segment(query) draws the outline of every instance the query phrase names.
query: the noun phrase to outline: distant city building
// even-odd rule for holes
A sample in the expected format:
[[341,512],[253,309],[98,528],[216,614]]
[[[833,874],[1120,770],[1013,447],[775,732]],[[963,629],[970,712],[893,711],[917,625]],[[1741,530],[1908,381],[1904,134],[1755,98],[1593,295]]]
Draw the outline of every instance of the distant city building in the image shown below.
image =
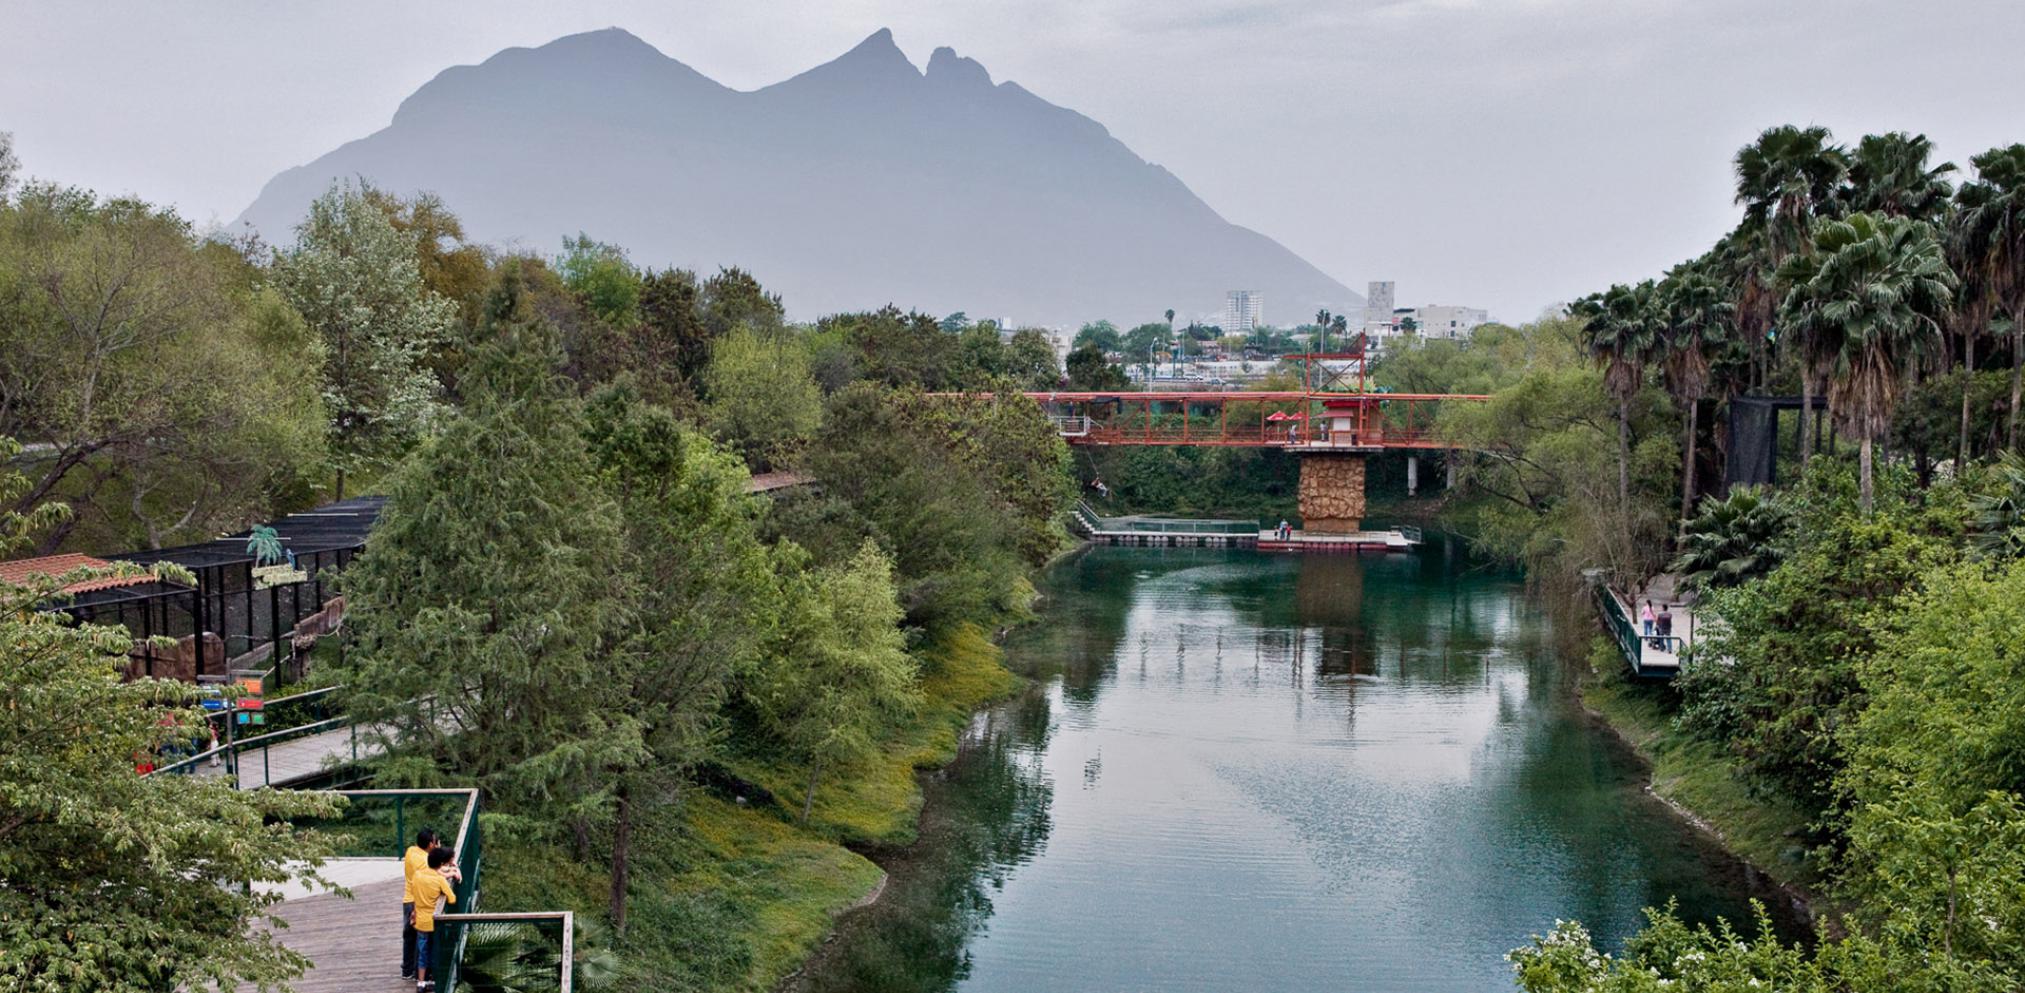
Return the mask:
[[1395,305],[1395,283],[1388,281],[1373,281],[1368,284],[1364,325],[1372,351],[1382,351],[1387,341],[1408,332],[1408,327],[1418,337],[1456,340],[1468,338],[1475,328],[1490,321],[1484,309],[1446,305],[1430,305],[1418,307],[1399,307]]
[[1367,328],[1390,325],[1395,306],[1394,297],[1395,284],[1391,281],[1372,281],[1367,284],[1367,301],[1364,312],[1364,323]]
[[1226,334],[1247,334],[1263,323],[1262,318],[1263,294],[1252,290],[1232,290],[1227,292],[1226,308],[1221,327]]
[[1413,309],[1408,312],[1414,319],[1418,335],[1427,338],[1439,338],[1454,339],[1467,338],[1475,328],[1490,321],[1485,309],[1446,305],[1429,305]]

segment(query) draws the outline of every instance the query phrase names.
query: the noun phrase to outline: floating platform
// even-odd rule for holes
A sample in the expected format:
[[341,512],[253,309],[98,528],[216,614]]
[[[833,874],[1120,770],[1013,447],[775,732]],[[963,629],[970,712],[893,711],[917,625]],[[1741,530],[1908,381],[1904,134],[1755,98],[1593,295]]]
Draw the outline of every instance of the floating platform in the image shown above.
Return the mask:
[[1394,529],[1379,531],[1362,531],[1343,533],[1307,533],[1296,531],[1290,539],[1280,539],[1271,531],[1261,532],[1255,547],[1263,551],[1302,552],[1354,551],[1409,551],[1420,544],[1420,536],[1417,529]]

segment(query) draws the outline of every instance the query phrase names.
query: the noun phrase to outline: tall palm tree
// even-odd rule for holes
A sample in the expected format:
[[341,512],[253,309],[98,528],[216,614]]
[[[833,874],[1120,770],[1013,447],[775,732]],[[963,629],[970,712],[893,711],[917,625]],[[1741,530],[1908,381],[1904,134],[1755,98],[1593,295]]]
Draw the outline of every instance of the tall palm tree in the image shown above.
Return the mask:
[[1629,514],[1629,407],[1642,385],[1645,366],[1656,353],[1662,321],[1656,316],[1654,283],[1649,280],[1633,286],[1615,284],[1606,291],[1577,302],[1573,312],[1587,319],[1583,333],[1590,354],[1604,369],[1606,390],[1618,403],[1618,455],[1620,510]]
[[1696,448],[1698,428],[1698,406],[1709,390],[1711,366],[1716,352],[1731,344],[1731,320],[1736,310],[1726,287],[1695,263],[1679,267],[1658,285],[1657,302],[1664,315],[1661,347],[1665,377],[1670,392],[1684,410],[1681,519],[1685,523],[1692,515],[1696,490]]
[[[1971,157],[1978,179],[1963,184],[1956,196],[1956,219],[1951,231],[1950,248],[1962,270],[1968,296],[1964,316],[1974,318],[1977,306],[2001,307],[2012,320],[2012,370],[2007,428],[2007,446],[2015,450],[2018,444],[2021,392],[2025,392],[2025,144],[2015,144]],[[1965,395],[1964,432],[1966,436],[1967,400]]]
[[1947,177],[1958,169],[1951,161],[1929,166],[1933,150],[1928,137],[1899,131],[1880,135],[1867,135],[1861,139],[1853,153],[1842,199],[1845,210],[1899,217],[1909,217],[1938,223],[1948,209],[1953,189]]
[[1808,333],[1829,359],[1831,406],[1860,443],[1860,508],[1867,514],[1874,506],[1873,444],[1885,433],[1906,374],[1939,351],[1941,325],[1959,281],[1948,264],[1933,227],[1924,221],[1857,213],[1846,218],[1825,220],[1816,229],[1812,254],[1794,256],[1781,271],[1781,280],[1791,287],[1782,305],[1783,321]]
[[[1760,230],[1763,251],[1762,275],[1768,277],[1778,271],[1790,257],[1811,252],[1810,233],[1817,217],[1832,211],[1836,194],[1850,167],[1847,151],[1834,143],[1828,128],[1785,125],[1765,130],[1756,141],[1740,150],[1735,158],[1736,202],[1746,208],[1745,224]],[[1810,359],[1816,352],[1802,334],[1783,336],[1799,358],[1803,406],[1803,425],[1811,425],[1813,387],[1819,371]],[[1756,302],[1767,309],[1757,317],[1769,325],[1778,296],[1776,292],[1763,294]],[[1804,467],[1818,441],[1815,429],[1803,431],[1802,462]],[[1771,288],[1771,278],[1761,280]]]

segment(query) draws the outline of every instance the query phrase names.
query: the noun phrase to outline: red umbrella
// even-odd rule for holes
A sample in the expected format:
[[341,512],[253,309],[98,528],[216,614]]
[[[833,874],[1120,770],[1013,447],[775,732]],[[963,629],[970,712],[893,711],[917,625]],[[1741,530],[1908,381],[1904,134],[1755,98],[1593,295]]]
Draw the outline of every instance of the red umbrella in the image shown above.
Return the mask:
[[1266,418],[1267,421],[1282,421],[1292,419],[1291,415],[1284,412],[1275,411]]

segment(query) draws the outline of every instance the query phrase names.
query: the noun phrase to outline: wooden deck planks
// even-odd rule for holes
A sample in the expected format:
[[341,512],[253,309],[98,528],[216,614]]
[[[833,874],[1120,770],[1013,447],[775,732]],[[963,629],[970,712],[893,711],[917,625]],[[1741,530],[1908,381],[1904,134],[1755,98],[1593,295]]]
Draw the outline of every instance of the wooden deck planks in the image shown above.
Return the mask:
[[299,993],[402,993],[413,990],[414,982],[399,977],[400,957],[402,880],[392,880],[355,887],[350,898],[330,893],[284,902],[275,909],[289,927],[278,931],[283,944],[314,962],[309,972],[292,986]]

